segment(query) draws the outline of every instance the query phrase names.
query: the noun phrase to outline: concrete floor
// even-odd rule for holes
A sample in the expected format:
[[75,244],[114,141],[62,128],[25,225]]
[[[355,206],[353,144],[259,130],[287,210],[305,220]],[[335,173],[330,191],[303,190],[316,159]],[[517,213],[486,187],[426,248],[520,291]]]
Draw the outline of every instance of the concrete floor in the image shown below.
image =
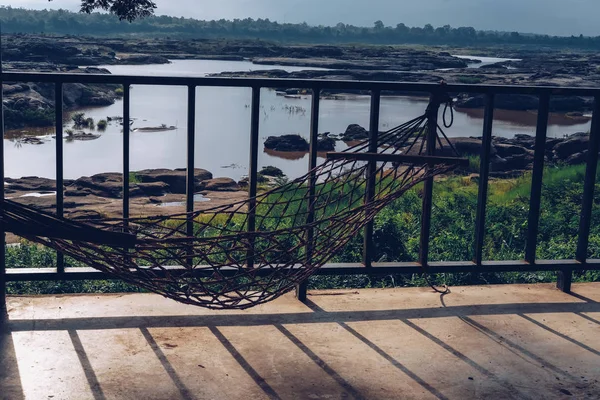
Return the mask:
[[534,285],[455,288],[442,298],[428,289],[401,289],[312,292],[306,306],[288,295],[272,303],[244,312],[217,312],[186,306],[149,294],[18,297],[8,298],[8,321],[4,322],[0,345],[0,399],[252,399],[256,398],[311,399],[366,398],[371,399],[574,399],[600,399],[600,283],[574,285],[574,295],[565,295],[549,285]]

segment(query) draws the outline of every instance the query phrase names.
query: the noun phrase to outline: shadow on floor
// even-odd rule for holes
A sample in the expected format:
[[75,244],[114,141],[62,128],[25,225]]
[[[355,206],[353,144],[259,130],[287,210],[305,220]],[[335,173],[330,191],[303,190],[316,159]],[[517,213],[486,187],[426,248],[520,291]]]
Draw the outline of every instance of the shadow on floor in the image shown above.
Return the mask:
[[319,309],[312,313],[252,314],[161,316],[128,316],[57,319],[14,320],[9,322],[8,327],[12,332],[38,330],[42,331],[63,330],[93,330],[113,328],[128,329],[181,327],[204,327],[219,326],[223,327],[271,325],[275,322],[281,324],[305,324],[318,323],[399,320],[419,318],[433,318],[474,316],[552,313],[581,313],[600,312],[600,303],[594,302],[585,303],[554,303],[516,304],[449,306],[437,308],[421,308],[397,310],[353,311],[339,311],[331,312]]
[[0,309],[0,400],[20,400],[24,399],[24,395],[18,369],[17,359],[14,345],[11,333],[7,323],[8,319],[6,312]]
[[[196,316],[118,317],[20,320],[8,321],[3,317],[0,345],[0,399],[24,399],[11,332],[67,330],[94,400],[103,400],[107,397],[77,332],[81,330],[138,329],[183,400],[203,398],[189,386],[189,381],[179,375],[164,350],[150,332],[148,328],[168,328],[205,327],[267,398],[274,399],[289,398],[289,392],[271,381],[275,378],[256,365],[261,361],[249,355],[229,337],[223,328],[268,326],[275,327],[282,340],[301,352],[320,372],[304,387],[296,387],[294,393],[310,393],[316,387],[336,386],[344,396],[357,399],[368,398],[365,388],[356,385],[356,377],[337,370],[326,358],[290,330],[286,325],[301,324],[335,324],[351,335],[354,346],[365,346],[385,363],[417,385],[430,397],[441,399],[456,398],[447,394],[447,383],[440,383],[426,370],[415,368],[370,337],[370,335],[355,328],[355,323],[373,321],[392,321],[400,323],[425,339],[435,350],[451,358],[454,368],[463,368],[475,371],[498,387],[503,388],[503,398],[532,398],[529,389],[514,385],[509,375],[502,374],[473,357],[474,353],[453,347],[442,335],[434,334],[413,320],[454,317],[461,321],[464,330],[474,332],[484,337],[489,347],[499,346],[531,364],[552,374],[552,384],[569,385],[548,388],[556,395],[600,396],[600,383],[586,381],[548,359],[548,355],[537,347],[531,348],[522,342],[509,339],[477,319],[480,316],[506,316],[520,318],[528,324],[558,338],[559,343],[567,343],[586,351],[591,358],[597,357],[600,366],[600,351],[591,345],[557,330],[531,316],[537,314],[569,313],[579,316],[589,323],[596,324],[600,322],[586,313],[600,312],[600,303],[575,294],[582,303],[555,303],[447,306],[441,297],[441,307],[375,311],[326,311],[310,300],[305,304],[312,312],[269,314],[216,314]],[[293,377],[297,372],[297,365],[278,365],[277,377]],[[269,352],[269,344],[264,344],[265,351]],[[425,364],[437,360],[424,360]]]

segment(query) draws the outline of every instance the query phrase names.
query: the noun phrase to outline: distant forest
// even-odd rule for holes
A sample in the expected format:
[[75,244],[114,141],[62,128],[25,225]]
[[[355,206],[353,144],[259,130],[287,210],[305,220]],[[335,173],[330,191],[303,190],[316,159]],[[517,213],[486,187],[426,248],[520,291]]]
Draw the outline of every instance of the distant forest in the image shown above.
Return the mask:
[[280,23],[266,19],[244,19],[208,21],[166,16],[153,16],[130,23],[118,20],[116,16],[97,13],[83,14],[60,10],[30,10],[1,6],[0,11],[1,28],[3,33],[36,33],[105,36],[143,36],[181,38],[251,38],[267,40],[303,43],[356,43],[379,44],[426,44],[468,46],[485,45],[532,45],[555,46],[600,49],[600,37],[590,37],[578,36],[564,37],[501,32],[478,31],[471,27],[462,27],[454,28],[448,25],[436,28],[429,24],[422,27],[410,27],[400,22],[395,27],[385,26],[381,21],[377,21],[370,27],[359,27],[342,23],[332,26],[311,26],[307,24]]

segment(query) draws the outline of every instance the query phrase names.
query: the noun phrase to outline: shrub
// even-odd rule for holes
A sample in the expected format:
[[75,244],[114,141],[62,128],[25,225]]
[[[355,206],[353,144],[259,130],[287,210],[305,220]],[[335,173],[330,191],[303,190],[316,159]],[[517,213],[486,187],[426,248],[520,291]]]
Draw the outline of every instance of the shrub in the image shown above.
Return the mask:
[[98,130],[104,130],[106,129],[108,124],[106,120],[100,120],[99,122],[98,120],[97,126]]
[[39,127],[52,126],[54,123],[54,110],[50,109],[43,110],[41,109],[28,109],[18,110],[6,108],[4,111],[5,123],[6,128],[12,129],[21,127],[25,125]]
[[81,112],[80,114],[80,112],[73,114],[72,117],[71,117],[75,127],[82,127],[87,126],[86,123],[85,114]]
[[480,170],[480,157],[478,156],[468,156],[469,164],[468,171],[471,172],[479,172]]
[[464,84],[479,84],[483,82],[483,78],[476,76],[460,76],[456,78],[458,82]]
[[115,93],[118,97],[122,97],[124,95],[124,91],[123,88],[119,87],[115,89]]
[[129,180],[130,184],[137,184],[142,183],[138,176],[136,172],[130,172],[129,175]]
[[262,168],[262,169],[259,173],[266,176],[278,177],[282,177],[284,174],[282,170],[276,167],[272,166],[266,166]]

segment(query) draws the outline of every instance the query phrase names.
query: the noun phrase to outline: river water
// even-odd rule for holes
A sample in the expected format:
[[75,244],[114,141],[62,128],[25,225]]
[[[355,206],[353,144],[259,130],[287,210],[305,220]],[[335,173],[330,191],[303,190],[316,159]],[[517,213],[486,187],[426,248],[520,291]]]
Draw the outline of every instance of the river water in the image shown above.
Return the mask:
[[[230,88],[197,88],[195,166],[209,170],[217,177],[221,176],[239,179],[248,173],[250,134],[250,89]],[[131,171],[152,168],[183,168],[186,164],[186,143],[187,87],[136,86],[131,89],[131,114],[135,121],[131,128],[154,127],[164,124],[178,128],[167,132],[131,132]],[[281,168],[290,178],[305,174],[308,164],[307,154],[276,154],[263,152],[263,142],[268,136],[296,133],[308,138],[310,119],[310,95],[296,99],[279,96],[272,90],[263,89],[261,93],[259,167],[271,165]],[[122,126],[113,121],[97,140],[85,141],[64,141],[64,175],[68,180],[104,172],[118,172],[122,170]],[[55,178],[55,140],[48,136],[42,138],[43,144],[27,144],[14,139],[5,139],[6,175],[10,177],[35,176]],[[179,60],[167,65],[121,66],[106,66],[112,73],[128,75],[203,76],[214,72],[280,68],[290,71],[308,68],[267,66],[255,65],[249,62],[190,60]],[[342,133],[349,124],[356,123],[368,128],[370,101],[368,96],[347,96],[334,100],[322,99],[319,118],[321,132]],[[384,97],[381,102],[380,130],[386,130],[422,114],[427,106],[426,98]],[[497,110],[494,126],[494,135],[510,137],[516,134],[535,134],[535,112],[509,112]],[[454,126],[446,131],[449,137],[480,136],[483,122],[481,109],[456,113]],[[560,115],[552,115],[547,136],[555,137],[589,129],[589,123],[582,123]],[[114,105],[85,110],[86,115],[98,121],[109,116],[122,116],[122,101],[117,101]],[[338,151],[346,147],[343,143],[338,142]]]
[[500,58],[496,57],[471,56],[468,55],[452,55],[455,57],[468,60],[476,60],[481,61],[476,63],[468,63],[468,68],[478,68],[502,62],[513,61],[521,61],[521,59]]

